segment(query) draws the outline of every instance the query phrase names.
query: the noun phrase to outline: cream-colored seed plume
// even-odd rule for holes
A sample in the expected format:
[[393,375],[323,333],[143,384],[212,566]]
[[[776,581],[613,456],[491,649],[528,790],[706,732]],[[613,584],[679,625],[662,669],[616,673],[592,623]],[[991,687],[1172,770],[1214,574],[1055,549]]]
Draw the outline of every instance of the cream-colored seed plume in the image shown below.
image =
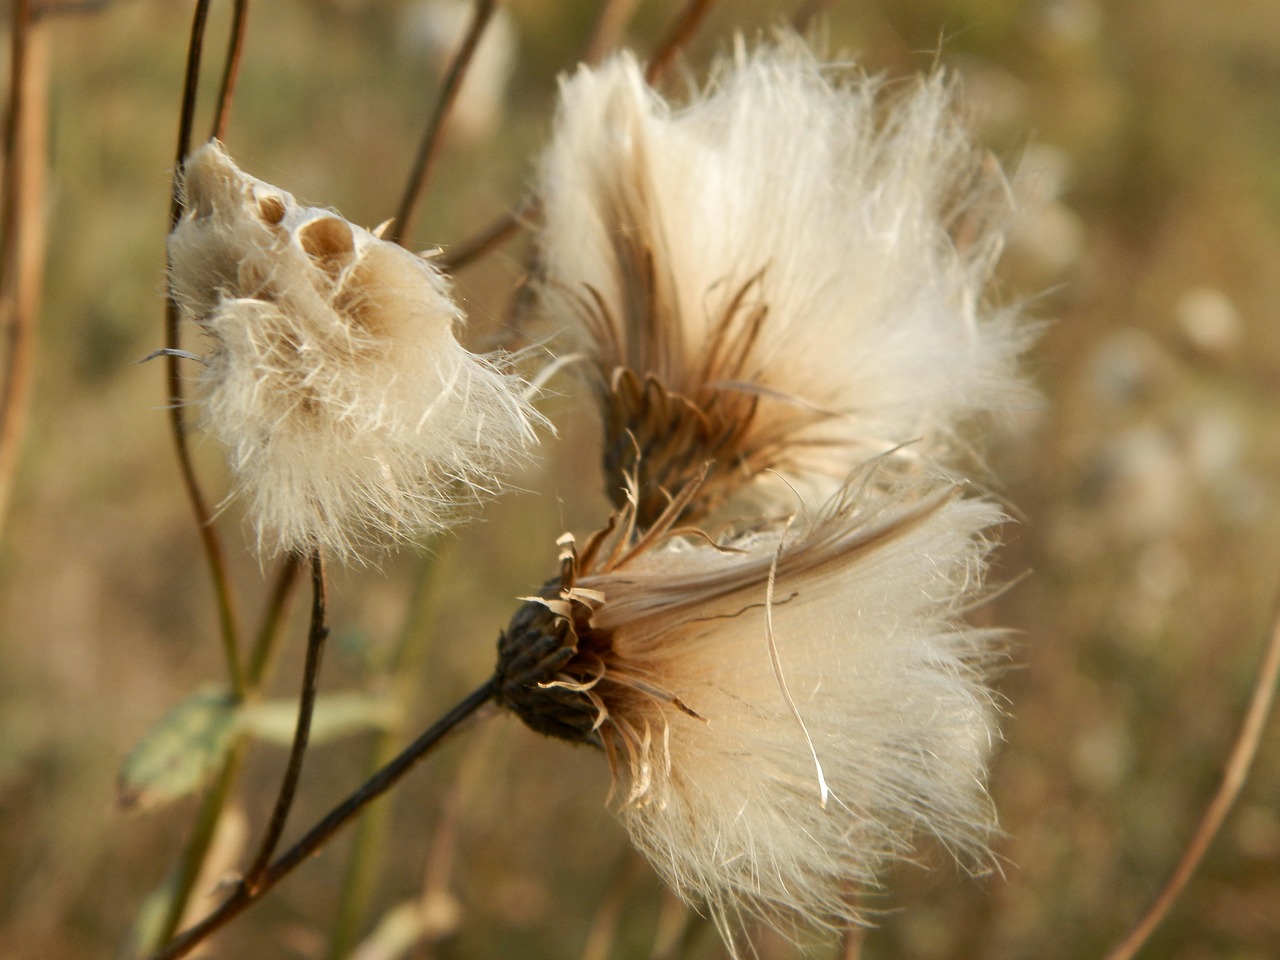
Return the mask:
[[429,262],[325,210],[301,206],[290,194],[244,174],[213,141],[192,153],[181,171],[185,213],[168,240],[170,288],[183,314],[208,336],[202,379],[203,426],[225,445],[238,494],[244,497],[262,552],[306,551],[320,545],[350,559],[371,547],[439,529],[457,517],[457,507],[500,488],[499,476],[532,440],[536,417],[525,397],[523,382],[503,369],[501,360],[469,354],[453,336],[463,316],[450,298],[446,280]]
[[[627,54],[564,79],[554,138],[542,164],[540,186],[546,223],[540,239],[543,305],[558,322],[575,320],[576,346],[596,362],[607,436],[624,468],[607,471],[618,489],[633,447],[652,461],[637,473],[672,494],[705,459],[717,459],[703,493],[725,493],[768,470],[780,470],[794,483],[829,494],[857,464],[904,444],[900,457],[948,462],[965,446],[959,429],[969,418],[1026,399],[1014,366],[1029,337],[1011,312],[984,307],[983,292],[1000,249],[1001,233],[992,218],[1003,184],[953,116],[951,87],[940,75],[898,88],[822,64],[795,38],[720,63],[707,89],[685,106],[672,106],[644,84],[641,66]],[[668,436],[699,433],[697,441],[675,450]]]
[[857,923],[864,917],[851,897],[874,885],[886,860],[910,855],[915,834],[933,834],[967,866],[984,867],[995,818],[984,785],[997,714],[983,680],[997,632],[965,626],[961,617],[981,594],[988,529],[1001,520],[999,508],[985,501],[960,499],[952,486],[879,489],[865,473],[817,515],[718,545],[692,538],[653,540],[625,551],[592,548],[572,584],[546,600],[547,610],[576,610],[576,656],[543,686],[549,696],[580,689],[616,775],[615,798],[633,840],[681,896],[708,906],[732,942],[733,918],[744,912],[784,923],[798,915],[823,924]]

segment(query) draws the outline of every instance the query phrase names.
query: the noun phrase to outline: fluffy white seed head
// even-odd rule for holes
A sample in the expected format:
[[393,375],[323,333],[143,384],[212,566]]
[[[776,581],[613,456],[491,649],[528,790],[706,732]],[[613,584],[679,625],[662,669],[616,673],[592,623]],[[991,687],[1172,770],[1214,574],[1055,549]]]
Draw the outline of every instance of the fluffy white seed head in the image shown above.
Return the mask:
[[[793,482],[829,493],[858,463],[904,444],[900,457],[955,462],[967,420],[1026,398],[1014,366],[1029,337],[1012,312],[988,308],[982,297],[1002,242],[997,201],[1004,195],[999,174],[971,142],[954,115],[952,87],[940,75],[900,88],[819,63],[799,40],[787,37],[777,45],[720,62],[705,90],[683,106],[671,105],[645,84],[640,65],[627,54],[564,79],[554,137],[540,170],[545,222],[540,241],[543,306],[559,322],[574,320],[575,346],[596,360],[607,434],[623,452],[609,482],[621,489],[628,446],[677,462],[663,436],[684,433],[689,406],[705,435],[723,438],[726,426],[743,425],[711,455],[719,459],[705,493],[778,468]],[[673,493],[689,471],[652,465],[649,479]]]
[[203,426],[224,444],[232,473],[264,553],[307,551],[318,545],[351,559],[366,549],[439,529],[456,518],[459,506],[500,488],[499,477],[531,442],[537,416],[528,405],[523,382],[507,371],[501,358],[471,355],[454,338],[463,316],[450,298],[447,281],[431,263],[326,210],[301,206],[289,193],[244,174],[214,141],[193,152],[181,171],[185,214],[168,239],[170,289],[184,317],[198,325],[208,339],[200,385]]
[[[702,538],[649,536],[627,549],[625,517],[610,542],[591,541],[573,573],[532,603],[573,639],[574,655],[538,683],[511,689],[508,704],[538,730],[601,743],[614,767],[619,812],[634,841],[682,897],[708,906],[728,936],[743,912],[785,924],[798,915],[820,924],[841,925],[864,920],[850,896],[873,886],[887,861],[911,855],[914,835],[931,833],[969,867],[985,867],[995,818],[984,787],[997,716],[983,678],[999,633],[964,625],[963,616],[981,594],[988,530],[1002,518],[993,503],[961,498],[948,485],[880,488],[865,473],[818,514],[795,524],[779,523],[716,546]],[[555,633],[518,614],[511,630],[527,632],[524,650],[553,663],[540,644]],[[504,634],[509,664],[516,645]]]

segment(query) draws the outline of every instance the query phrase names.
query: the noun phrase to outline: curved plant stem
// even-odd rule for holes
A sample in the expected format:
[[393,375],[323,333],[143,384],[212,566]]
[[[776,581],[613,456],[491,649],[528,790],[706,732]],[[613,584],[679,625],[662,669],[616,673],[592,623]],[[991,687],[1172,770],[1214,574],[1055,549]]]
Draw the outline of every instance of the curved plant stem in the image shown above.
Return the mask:
[[275,805],[257,853],[243,880],[244,884],[252,890],[266,869],[282,835],[296,792],[308,743],[317,690],[317,682],[325,644],[329,631],[326,619],[326,591],[322,555],[317,547],[311,558],[313,601],[296,726],[290,753]]
[[[535,194],[527,193],[508,211],[500,215],[472,236],[456,244],[434,260],[445,273],[454,273],[476,261],[514,236],[527,221],[537,216],[540,210],[540,200]],[[670,67],[679,51],[689,42],[713,4],[715,0],[690,0],[675,21],[646,69],[646,82],[656,84]],[[611,28],[604,22],[617,16],[617,8],[625,8],[626,4],[605,1],[584,52],[584,63],[595,63],[609,49],[604,40]]]
[[475,0],[471,21],[446,75],[433,113],[415,159],[397,215],[390,229],[388,240],[402,244],[408,238],[418,203],[439,153],[444,126],[480,40],[497,8],[497,0]]
[[866,927],[854,927],[844,931],[841,938],[838,956],[835,960],[859,960],[862,954],[862,950],[866,935]]
[[32,9],[32,0],[15,0],[12,18],[9,101],[3,141],[4,170],[0,196],[0,319],[6,348],[0,390],[0,530],[4,526],[29,415],[34,361],[35,332],[44,268],[44,211],[48,60],[44,40],[44,31]]
[[156,935],[155,944],[163,944],[170,941],[180,926],[214,837],[224,808],[242,768],[248,745],[248,737],[238,736],[227,752],[217,779],[204,795],[187,846],[179,863],[177,876],[172,893],[167,903],[165,915]]
[[246,32],[249,0],[235,0],[232,25],[230,30],[228,50],[226,55],[211,137],[220,141],[224,139],[236,85]]
[[514,236],[522,227],[526,219],[536,216],[540,208],[540,202],[534,194],[524,194],[511,209],[500,215],[475,234],[456,244],[436,258],[434,262],[446,273],[454,273],[482,257]]
[[645,79],[651,85],[655,85],[663,78],[679,53],[690,41],[714,4],[716,0],[689,0],[671,26],[646,66]]
[[[385,804],[377,804],[361,819],[351,846],[328,946],[329,960],[344,960],[355,946],[371,902],[382,858],[391,809]],[[427,625],[434,598],[434,572],[442,566],[441,558],[428,556],[421,561],[420,573],[394,651],[381,672],[391,681],[398,716],[408,715],[410,706],[419,697],[424,676],[423,664],[430,646],[431,635]],[[402,741],[401,723],[377,733],[369,758],[369,776],[391,760]]]
[[173,960],[186,955],[200,943],[250,906],[315,853],[370,803],[390,789],[442,741],[445,736],[492,699],[496,689],[496,682],[492,677],[460,702],[368,781],[335,808],[265,870],[253,889],[241,882],[230,897],[210,915],[153,955],[152,960]]
[[1124,940],[1107,955],[1107,960],[1130,960],[1142,948],[1163,919],[1196,870],[1247,780],[1273,702],[1280,673],[1280,611],[1274,622],[1245,718],[1227,761],[1222,780],[1191,840],[1170,877],[1147,911]]
[[[165,324],[166,371],[169,400],[168,405],[170,424],[183,481],[195,517],[211,577],[220,624],[220,632],[232,690],[238,700],[243,700],[246,690],[244,672],[240,657],[234,610],[224,551],[210,511],[197,477],[190,453],[184,420],[183,382],[178,357],[174,352],[180,349],[179,316],[177,304],[171,295],[166,298]],[[194,13],[182,103],[174,183],[171,197],[170,226],[176,225],[181,213],[179,178],[182,165],[190,149],[200,62],[210,0],[198,0]]]
[[[180,112],[176,165],[178,171],[190,151],[198,88],[200,65],[202,57],[210,0],[197,0],[194,11],[184,78],[184,84]],[[180,217],[182,207],[176,176],[171,197],[170,216],[170,227],[174,226]]]
[[[224,552],[190,457],[183,413],[183,386],[177,356],[170,354],[166,361],[170,423],[184,485],[193,510],[210,573],[220,622],[220,631],[233,691],[241,701],[255,694],[269,672],[287,603],[296,575],[296,561],[288,560],[282,569],[259,629],[247,678],[241,662],[233,605]],[[248,747],[248,739],[241,734],[230,747],[214,786],[207,791],[180,863],[178,880],[159,934],[159,942],[169,941],[177,930],[189,903],[193,886],[205,860],[223,810],[241,770]],[[178,173],[190,150],[201,60],[209,6],[208,0],[199,0],[194,10],[181,107],[175,169]],[[233,95],[246,26],[247,0],[237,1],[214,127],[214,135],[221,138]],[[168,296],[165,311],[165,347],[176,350],[180,347],[179,318],[176,303]],[[182,211],[176,172],[170,207],[170,227],[177,223]]]
[[[229,748],[216,781],[206,792],[178,868],[178,877],[157,936],[156,946],[169,941],[177,932],[213,840],[220,817],[243,765],[249,744],[248,736],[240,733]],[[265,607],[248,670],[248,696],[253,697],[267,682],[278,648],[289,600],[296,585],[299,566],[297,557],[291,557],[282,564],[275,584]]]
[[600,62],[606,54],[616,47],[623,30],[638,4],[640,0],[603,0],[600,10],[583,50],[581,57],[583,63],[595,65]]
[[279,645],[276,641],[280,635],[280,628],[288,613],[290,599],[297,584],[300,561],[297,556],[291,554],[281,564],[264,609],[247,668],[247,682],[251,696],[257,693],[262,687],[274,664]]

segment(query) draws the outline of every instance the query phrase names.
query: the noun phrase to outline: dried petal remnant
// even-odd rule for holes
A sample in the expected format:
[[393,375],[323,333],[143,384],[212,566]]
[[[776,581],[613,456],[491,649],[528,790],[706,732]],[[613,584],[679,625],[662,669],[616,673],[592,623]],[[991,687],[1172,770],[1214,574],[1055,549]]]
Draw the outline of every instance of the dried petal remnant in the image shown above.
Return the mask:
[[538,417],[528,405],[523,382],[509,372],[501,358],[471,355],[454,338],[462,318],[443,276],[427,261],[325,210],[301,206],[290,194],[242,173],[215,142],[195,150],[183,167],[184,216],[169,238],[170,287],[184,317],[196,323],[207,337],[202,404],[204,426],[225,445],[232,471],[264,552],[305,551],[319,544],[349,558],[370,547],[433,531],[455,520],[459,506],[500,488],[498,477],[532,440]]

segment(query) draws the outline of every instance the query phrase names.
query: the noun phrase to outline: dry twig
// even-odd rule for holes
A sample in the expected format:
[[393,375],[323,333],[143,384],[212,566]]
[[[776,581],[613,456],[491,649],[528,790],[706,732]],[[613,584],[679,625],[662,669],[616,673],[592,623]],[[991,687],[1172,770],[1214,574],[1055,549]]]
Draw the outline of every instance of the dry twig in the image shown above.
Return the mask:
[[1275,619],[1246,714],[1226,764],[1221,783],[1171,876],[1144,915],[1120,944],[1107,954],[1106,960],[1131,960],[1145,944],[1165,917],[1176,899],[1189,882],[1247,781],[1274,698],[1280,671],[1280,611]]
[[447,73],[434,110],[415,159],[397,214],[387,236],[388,240],[402,244],[407,240],[418,203],[439,153],[446,121],[463,82],[477,47],[497,8],[497,0],[476,0],[471,21]]
[[0,320],[6,348],[0,391],[0,530],[8,509],[29,413],[34,365],[35,329],[44,269],[45,161],[48,117],[47,88],[48,61],[43,28],[33,10],[31,0],[17,0],[13,6],[8,112],[4,134],[4,169],[0,197]]
[[339,831],[359,815],[367,805],[388,791],[439,744],[445,737],[492,699],[496,688],[495,681],[491,678],[461,701],[374,776],[335,808],[265,870],[252,889],[242,882],[220,907],[195,926],[180,935],[152,956],[151,960],[174,960],[185,955],[253,904],[320,849]]

